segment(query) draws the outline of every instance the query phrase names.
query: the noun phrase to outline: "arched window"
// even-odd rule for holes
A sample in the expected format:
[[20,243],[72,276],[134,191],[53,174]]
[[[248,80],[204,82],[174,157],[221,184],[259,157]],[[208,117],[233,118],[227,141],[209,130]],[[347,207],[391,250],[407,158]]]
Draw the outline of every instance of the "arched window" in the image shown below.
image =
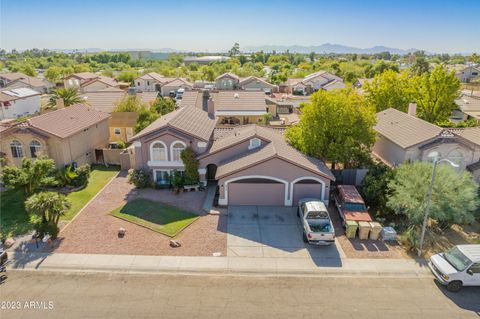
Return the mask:
[[164,143],[159,141],[155,142],[154,142],[151,147],[151,160],[154,161],[165,161],[167,160],[167,156],[166,147]]
[[12,157],[17,158],[23,157],[23,150],[22,145],[19,141],[15,140],[13,140],[10,145],[11,147]]
[[449,153],[448,158],[450,160],[456,164],[462,166],[464,160],[464,156],[463,155],[460,151],[456,150],[453,150],[453,151]]
[[181,161],[181,153],[186,147],[185,143],[178,141],[177,141],[172,144],[172,161]]
[[41,150],[41,143],[35,140],[32,140],[30,144],[30,149],[31,157],[33,158],[37,158],[38,155]]

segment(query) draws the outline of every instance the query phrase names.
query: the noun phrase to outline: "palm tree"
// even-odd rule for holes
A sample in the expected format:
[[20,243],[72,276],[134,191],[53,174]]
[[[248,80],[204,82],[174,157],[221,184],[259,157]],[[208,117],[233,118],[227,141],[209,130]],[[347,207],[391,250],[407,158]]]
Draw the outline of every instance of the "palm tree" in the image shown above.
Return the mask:
[[53,91],[53,94],[51,94],[49,100],[48,105],[52,107],[56,105],[58,99],[63,99],[64,105],[66,107],[76,104],[81,103],[85,103],[85,101],[79,94],[78,90],[75,88],[60,88]]
[[52,224],[57,225],[59,220],[60,216],[65,215],[68,210],[70,209],[71,205],[70,201],[68,200],[66,196],[55,192],[41,192],[31,196],[26,200],[25,205],[27,212],[40,216],[42,224]]

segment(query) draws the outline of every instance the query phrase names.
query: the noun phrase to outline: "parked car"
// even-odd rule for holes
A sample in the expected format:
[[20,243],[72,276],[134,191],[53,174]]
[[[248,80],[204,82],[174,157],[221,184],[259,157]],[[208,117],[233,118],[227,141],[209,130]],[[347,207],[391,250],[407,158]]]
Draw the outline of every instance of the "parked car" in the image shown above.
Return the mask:
[[303,240],[307,243],[321,245],[335,243],[335,236],[334,227],[326,207],[324,203],[318,199],[303,199],[299,201],[297,216],[300,217],[303,230]]
[[456,292],[460,290],[464,286],[480,286],[480,244],[472,244],[470,245],[458,245],[443,253],[437,254],[430,258],[429,267],[436,278],[440,283],[446,286],[449,291]]
[[371,222],[372,220],[371,216],[369,215],[368,210],[363,199],[358,191],[355,186],[351,185],[338,185],[334,196],[335,204],[342,219],[344,224],[346,220],[362,221]]

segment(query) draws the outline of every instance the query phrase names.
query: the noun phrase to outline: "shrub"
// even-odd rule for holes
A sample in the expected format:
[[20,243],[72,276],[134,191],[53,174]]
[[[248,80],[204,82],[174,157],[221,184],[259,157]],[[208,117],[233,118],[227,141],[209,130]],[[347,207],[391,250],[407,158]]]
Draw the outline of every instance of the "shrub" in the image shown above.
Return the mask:
[[128,183],[133,184],[138,188],[144,188],[148,186],[149,184],[149,176],[144,170],[139,169],[135,170],[129,170]]
[[186,185],[194,185],[199,183],[199,172],[198,174],[199,163],[196,157],[195,153],[191,147],[187,147],[186,149],[182,151],[181,156],[181,158],[184,164],[185,168],[185,172],[184,181]]
[[88,184],[88,180],[90,176],[91,170],[90,166],[89,164],[85,164],[80,166],[75,170],[76,177],[74,177],[72,181],[72,185],[77,186],[83,186]]
[[183,187],[185,183],[185,180],[184,175],[183,177],[180,171],[174,170],[170,180],[172,186],[177,189]]

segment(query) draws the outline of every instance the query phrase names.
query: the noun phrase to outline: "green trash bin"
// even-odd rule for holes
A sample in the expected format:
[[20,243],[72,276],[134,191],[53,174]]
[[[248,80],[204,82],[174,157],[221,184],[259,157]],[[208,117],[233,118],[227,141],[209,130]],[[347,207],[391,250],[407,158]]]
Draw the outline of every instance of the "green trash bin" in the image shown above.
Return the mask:
[[347,220],[345,223],[346,227],[346,234],[347,238],[355,238],[358,226],[358,223],[355,221],[351,220]]

